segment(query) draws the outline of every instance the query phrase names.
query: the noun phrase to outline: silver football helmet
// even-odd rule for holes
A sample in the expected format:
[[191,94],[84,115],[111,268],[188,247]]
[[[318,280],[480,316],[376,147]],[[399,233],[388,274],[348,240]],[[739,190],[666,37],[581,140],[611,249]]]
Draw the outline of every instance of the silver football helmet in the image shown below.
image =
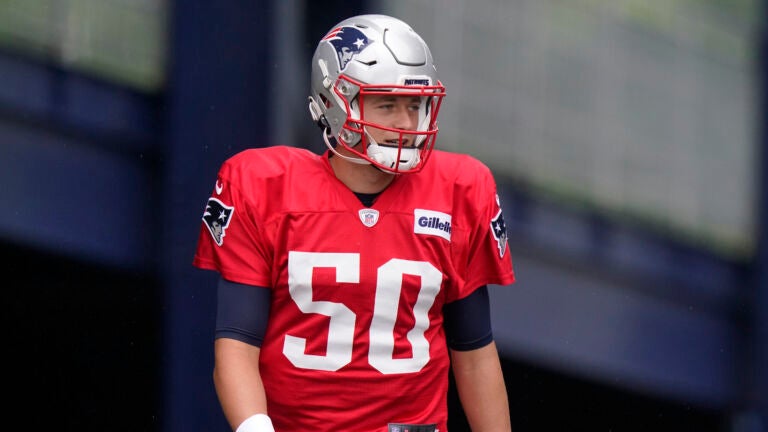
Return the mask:
[[[313,119],[323,130],[323,136],[328,148],[340,157],[362,164],[372,164],[382,170],[393,173],[416,172],[423,167],[434,147],[437,133],[437,115],[446,90],[438,79],[430,50],[424,40],[403,21],[389,16],[370,14],[352,17],[339,23],[319,41],[312,60],[311,93],[309,100],[309,110]],[[362,107],[366,95],[387,95],[395,92],[399,96],[419,97],[420,101],[417,127],[414,131],[366,121]],[[368,131],[371,127],[399,134],[399,139],[377,143]],[[337,152],[331,138],[354,155],[350,157]]]

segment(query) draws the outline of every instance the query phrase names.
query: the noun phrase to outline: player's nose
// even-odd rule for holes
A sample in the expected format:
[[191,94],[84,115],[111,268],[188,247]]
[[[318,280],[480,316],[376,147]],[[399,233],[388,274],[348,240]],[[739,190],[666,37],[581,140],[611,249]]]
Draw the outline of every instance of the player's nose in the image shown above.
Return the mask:
[[399,129],[410,130],[415,129],[416,125],[416,117],[407,104],[398,104],[396,107],[395,116],[394,127]]

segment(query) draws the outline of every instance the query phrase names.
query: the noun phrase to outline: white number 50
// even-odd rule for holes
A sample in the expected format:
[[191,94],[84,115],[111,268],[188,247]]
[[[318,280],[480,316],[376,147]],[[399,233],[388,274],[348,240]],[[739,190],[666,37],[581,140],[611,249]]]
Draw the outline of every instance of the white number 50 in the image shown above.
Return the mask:
[[[442,272],[427,262],[392,259],[378,268],[373,317],[369,330],[370,347],[368,360],[371,366],[385,374],[418,372],[429,360],[429,343],[423,335],[429,325],[428,312],[434,302],[442,282]],[[328,253],[290,252],[288,263],[288,281],[290,295],[302,312],[323,314],[329,317],[328,341],[325,355],[305,354],[306,339],[289,335],[285,337],[283,353],[296,366],[300,368],[333,371],[340,369],[351,362],[356,314],[342,303],[312,300],[312,276],[314,268],[336,268],[337,283],[358,283],[360,270],[359,253]],[[398,311],[403,275],[420,276],[421,286],[412,312],[416,323],[407,333],[407,338],[412,347],[412,358],[394,358],[394,331]]]

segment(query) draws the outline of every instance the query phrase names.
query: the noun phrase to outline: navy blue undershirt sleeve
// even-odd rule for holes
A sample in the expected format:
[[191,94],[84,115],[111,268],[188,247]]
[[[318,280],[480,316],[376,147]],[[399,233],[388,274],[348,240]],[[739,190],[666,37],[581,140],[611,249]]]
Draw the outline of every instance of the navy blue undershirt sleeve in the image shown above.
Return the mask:
[[230,338],[256,346],[261,347],[266,330],[271,300],[271,290],[268,288],[231,282],[220,277],[217,292],[217,311],[215,333],[215,338]]
[[490,312],[489,296],[487,286],[483,285],[464,298],[443,306],[444,320],[444,327],[449,348],[459,351],[467,351],[484,347],[493,341]]

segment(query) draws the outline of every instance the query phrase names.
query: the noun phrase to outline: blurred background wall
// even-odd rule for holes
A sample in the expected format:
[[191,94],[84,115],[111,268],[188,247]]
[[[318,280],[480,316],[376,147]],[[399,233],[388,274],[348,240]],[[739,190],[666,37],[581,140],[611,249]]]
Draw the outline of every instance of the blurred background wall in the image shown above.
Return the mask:
[[[766,432],[768,426],[768,293],[765,216],[765,14],[761,0],[673,0],[659,3],[635,0],[487,0],[339,1],[0,0],[0,225],[0,245],[11,328],[8,346],[11,408],[29,427],[68,430],[227,431],[211,381],[216,276],[190,266],[202,212],[220,163],[243,148],[285,144],[323,151],[323,143],[306,112],[310,56],[318,39],[339,20],[364,11],[393,14],[410,23],[430,44],[448,93],[440,121],[440,147],[475,155],[493,168],[499,184],[518,281],[511,287],[492,287],[494,332],[503,358],[514,431],[572,430]],[[469,430],[453,393],[451,431]]]

